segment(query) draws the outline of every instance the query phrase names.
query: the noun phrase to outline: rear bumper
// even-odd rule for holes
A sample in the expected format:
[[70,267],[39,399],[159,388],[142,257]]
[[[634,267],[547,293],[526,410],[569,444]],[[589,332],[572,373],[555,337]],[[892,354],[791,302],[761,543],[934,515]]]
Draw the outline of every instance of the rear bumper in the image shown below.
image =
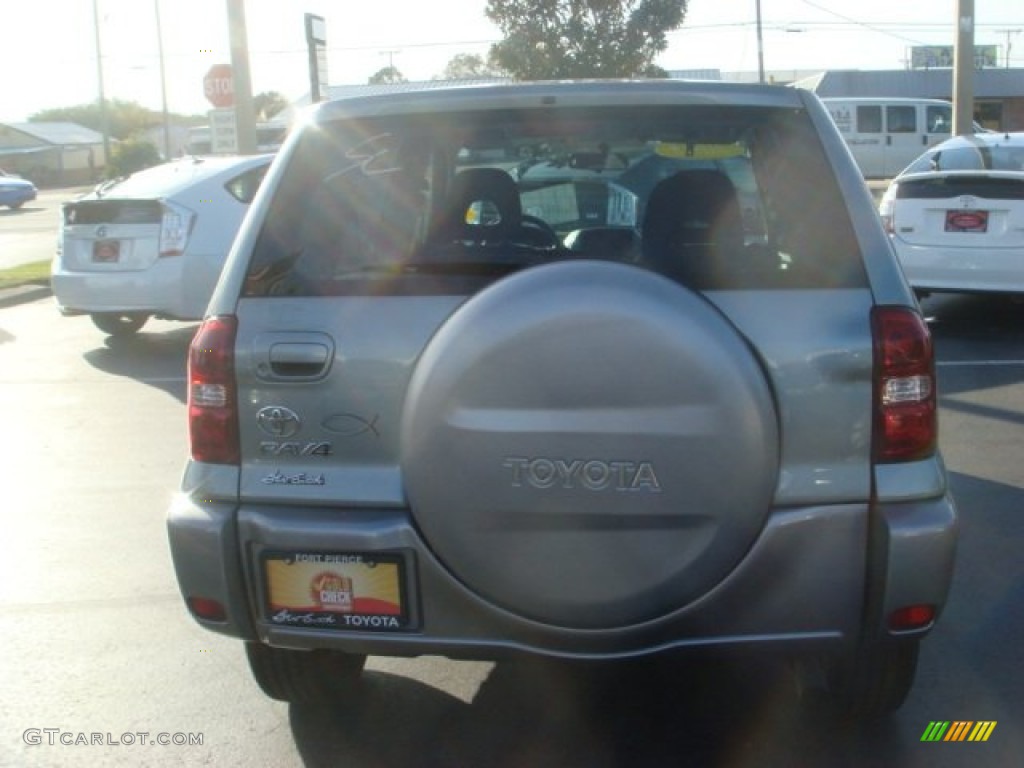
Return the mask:
[[889,617],[901,608],[918,605],[933,605],[938,616],[946,602],[951,585],[959,527],[955,503],[950,495],[941,499],[881,505],[874,519],[872,541],[876,552],[875,569],[883,574],[879,582],[877,609],[869,620],[878,636],[894,637],[925,634],[932,626],[909,632],[894,632],[887,628]]
[[[687,648],[735,648],[752,645],[791,648],[840,646],[860,640],[868,613],[869,629],[884,635],[883,625],[873,619],[904,605],[926,603],[941,607],[948,591],[956,539],[956,510],[950,497],[886,505],[869,516],[866,505],[853,504],[777,511],[743,562],[711,592],[670,614],[642,624],[606,630],[577,630],[540,624],[509,613],[481,599],[457,579],[430,553],[405,510],[331,510],[290,507],[244,507],[198,502],[180,494],[171,507],[168,522],[172,555],[183,596],[215,599],[227,609],[225,622],[198,621],[208,629],[281,647],[329,648],[367,654],[405,656],[435,654],[458,658],[497,658],[521,652],[571,658],[613,659]],[[408,626],[396,631],[324,629],[277,625],[268,607],[260,557],[266,550],[329,553],[397,553],[403,558]],[[876,556],[867,557],[869,537]]]
[[51,284],[54,297],[62,314],[69,315],[109,312],[143,313],[184,320],[197,320],[202,318],[217,277],[198,266],[210,260],[185,256],[161,259],[145,270],[117,272],[113,271],[84,272],[68,270],[56,260],[51,271]]
[[911,246],[894,237],[893,241],[901,264],[909,283],[914,289],[941,292],[983,292],[1024,293],[1024,248],[960,248]]

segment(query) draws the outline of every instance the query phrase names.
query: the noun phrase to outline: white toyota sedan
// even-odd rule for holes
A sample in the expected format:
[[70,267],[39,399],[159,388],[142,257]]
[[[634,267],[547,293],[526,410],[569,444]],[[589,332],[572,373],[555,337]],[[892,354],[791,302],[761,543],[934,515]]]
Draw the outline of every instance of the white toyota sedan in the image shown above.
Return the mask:
[[1024,293],[1024,133],[989,133],[954,137],[927,150],[893,180],[881,200],[879,212],[910,284],[920,296],[935,292],[981,292]]
[[128,335],[138,331],[151,316],[180,320],[201,319],[239,226],[274,155],[240,157],[188,157],[101,184],[90,193],[63,206],[57,252],[51,269],[51,283],[58,307],[64,315],[90,315],[96,326],[110,335]]

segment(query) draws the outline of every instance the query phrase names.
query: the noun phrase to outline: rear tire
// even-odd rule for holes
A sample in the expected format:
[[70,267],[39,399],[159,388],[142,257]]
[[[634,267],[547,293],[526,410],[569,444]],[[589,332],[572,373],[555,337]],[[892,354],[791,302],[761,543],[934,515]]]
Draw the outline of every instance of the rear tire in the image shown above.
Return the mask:
[[897,642],[864,644],[852,658],[835,662],[828,672],[827,687],[842,717],[860,720],[868,720],[881,718],[895,711],[903,704],[914,682],[919,652],[919,640],[908,640]]
[[149,318],[149,314],[127,313],[93,313],[91,318],[96,327],[109,335],[116,337],[124,337],[132,335],[141,329]]
[[305,651],[276,648],[254,642],[246,642],[245,647],[250,669],[261,690],[272,699],[294,703],[315,703],[340,702],[348,698],[359,681],[366,659],[366,655],[352,654],[323,650]]

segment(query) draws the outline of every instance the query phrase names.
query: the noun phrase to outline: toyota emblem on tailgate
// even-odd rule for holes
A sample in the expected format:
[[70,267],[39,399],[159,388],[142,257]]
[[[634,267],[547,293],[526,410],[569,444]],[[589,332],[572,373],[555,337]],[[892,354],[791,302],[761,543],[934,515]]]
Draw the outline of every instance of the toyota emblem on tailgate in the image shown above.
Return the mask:
[[288,408],[280,406],[268,406],[259,410],[256,416],[257,424],[262,431],[271,436],[282,438],[290,437],[299,431],[301,424],[301,420],[295,412]]

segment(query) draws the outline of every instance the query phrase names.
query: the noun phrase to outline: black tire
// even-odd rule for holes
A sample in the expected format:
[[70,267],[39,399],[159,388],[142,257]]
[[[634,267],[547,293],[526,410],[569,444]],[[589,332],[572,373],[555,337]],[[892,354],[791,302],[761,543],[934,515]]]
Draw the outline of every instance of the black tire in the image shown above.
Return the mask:
[[149,319],[149,314],[129,313],[93,313],[91,318],[96,327],[109,335],[116,337],[127,337],[139,331]]
[[366,655],[350,654],[323,650],[305,651],[276,648],[254,642],[246,642],[245,647],[250,669],[256,682],[264,693],[272,699],[294,703],[322,703],[339,702],[351,697],[353,689],[358,683],[366,660]]
[[828,689],[841,717],[859,720],[868,720],[881,718],[895,711],[903,704],[914,682],[919,652],[919,640],[907,640],[896,642],[866,644],[850,659],[835,662],[829,670],[827,681]]

